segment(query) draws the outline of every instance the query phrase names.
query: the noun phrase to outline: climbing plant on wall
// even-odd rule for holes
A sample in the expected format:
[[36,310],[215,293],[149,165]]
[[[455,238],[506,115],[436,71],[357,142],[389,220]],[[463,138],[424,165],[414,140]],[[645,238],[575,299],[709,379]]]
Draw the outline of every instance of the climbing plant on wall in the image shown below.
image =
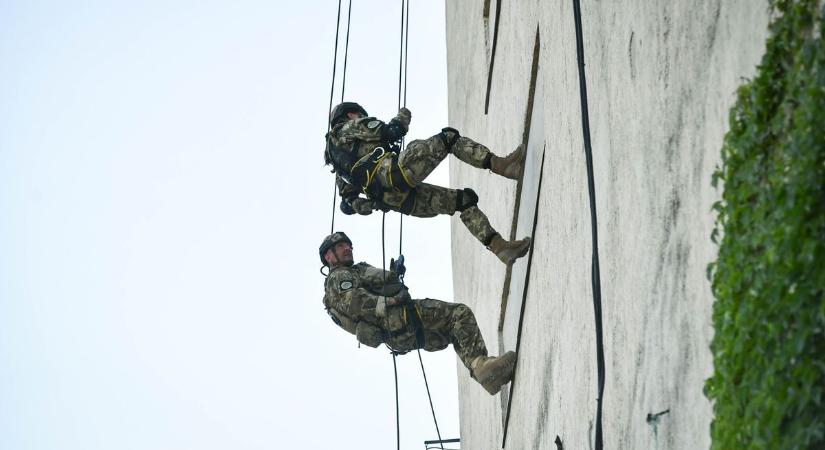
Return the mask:
[[713,177],[714,186],[721,181],[724,187],[722,199],[713,206],[718,216],[712,239],[719,244],[718,260],[708,268],[716,301],[712,315],[716,333],[711,346],[716,371],[706,384],[705,393],[714,403],[715,416],[711,428],[714,449],[825,449],[825,231],[825,43],[822,36],[825,23],[825,7],[818,0],[776,1],[770,2],[776,18],[772,21],[766,51],[754,79],[739,87],[737,101],[730,114],[730,130],[723,141],[722,164]]

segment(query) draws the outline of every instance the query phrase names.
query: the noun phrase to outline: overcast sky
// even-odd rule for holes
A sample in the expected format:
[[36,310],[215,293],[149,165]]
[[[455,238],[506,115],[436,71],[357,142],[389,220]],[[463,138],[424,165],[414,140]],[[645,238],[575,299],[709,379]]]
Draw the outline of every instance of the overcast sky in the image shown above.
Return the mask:
[[[5,0],[0,3],[0,449],[103,449],[276,449],[299,448],[384,449],[395,447],[395,414],[392,360],[386,349],[359,348],[354,337],[333,325],[322,307],[323,281],[316,249],[330,228],[333,181],[322,155],[330,88],[337,2],[208,1],[66,2]],[[360,0],[353,6],[346,99],[360,101],[372,115],[389,120],[397,106],[400,1]],[[444,2],[425,0],[411,4],[408,106],[413,114],[410,138],[428,137],[447,124]],[[412,296],[451,300],[450,218],[404,220],[404,250]],[[399,358],[403,449],[417,449],[436,437],[415,353]],[[459,437],[455,357],[451,350],[423,354],[443,437]],[[336,226],[355,240],[355,258],[381,266],[381,215],[345,217],[337,213]],[[398,214],[387,214],[387,260],[398,252]],[[431,176],[434,183],[449,184],[446,163]]]

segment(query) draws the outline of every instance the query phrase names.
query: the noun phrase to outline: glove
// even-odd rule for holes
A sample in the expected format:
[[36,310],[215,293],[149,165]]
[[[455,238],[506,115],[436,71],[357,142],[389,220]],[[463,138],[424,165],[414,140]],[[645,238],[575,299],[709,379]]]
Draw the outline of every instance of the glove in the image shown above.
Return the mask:
[[370,215],[374,209],[374,203],[370,200],[358,197],[354,199],[350,202],[351,209],[356,212],[360,215]]
[[391,259],[390,264],[390,270],[396,273],[402,279],[406,271],[406,268],[404,264],[404,255],[399,255],[398,259]]
[[405,129],[408,129],[411,121],[411,111],[405,107],[400,108],[398,113],[397,118],[402,125],[403,125]]
[[352,215],[356,212],[349,203],[345,200],[341,200],[340,207],[341,211],[346,215]]

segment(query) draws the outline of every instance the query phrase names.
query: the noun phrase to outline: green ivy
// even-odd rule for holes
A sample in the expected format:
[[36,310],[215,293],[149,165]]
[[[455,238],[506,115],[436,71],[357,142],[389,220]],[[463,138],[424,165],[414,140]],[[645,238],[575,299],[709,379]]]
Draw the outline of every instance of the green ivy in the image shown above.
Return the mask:
[[724,183],[723,199],[714,205],[718,220],[711,239],[719,244],[718,260],[708,268],[716,301],[713,310],[715,336],[711,345],[716,372],[706,382],[705,393],[714,403],[715,417],[711,426],[712,449],[825,449],[825,306],[822,295],[825,290],[825,43],[821,34],[825,29],[825,9],[818,0],[771,1],[775,18],[771,24],[765,53],[755,78],[738,88],[737,101],[730,114],[730,128],[722,148],[722,166],[713,175],[713,184]]

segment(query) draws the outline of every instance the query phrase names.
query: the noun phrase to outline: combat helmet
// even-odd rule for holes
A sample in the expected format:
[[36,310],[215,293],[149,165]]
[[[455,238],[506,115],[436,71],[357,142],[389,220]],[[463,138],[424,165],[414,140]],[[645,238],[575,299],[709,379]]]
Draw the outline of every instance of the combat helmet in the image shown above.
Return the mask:
[[345,120],[347,113],[355,112],[363,114],[365,117],[369,115],[366,110],[357,103],[353,102],[343,102],[333,108],[330,114],[330,127],[333,127]]
[[325,267],[328,264],[324,258],[324,254],[331,248],[337,244],[341,242],[345,242],[352,246],[352,242],[348,236],[343,232],[338,231],[324,238],[319,248],[319,252],[320,260]]

